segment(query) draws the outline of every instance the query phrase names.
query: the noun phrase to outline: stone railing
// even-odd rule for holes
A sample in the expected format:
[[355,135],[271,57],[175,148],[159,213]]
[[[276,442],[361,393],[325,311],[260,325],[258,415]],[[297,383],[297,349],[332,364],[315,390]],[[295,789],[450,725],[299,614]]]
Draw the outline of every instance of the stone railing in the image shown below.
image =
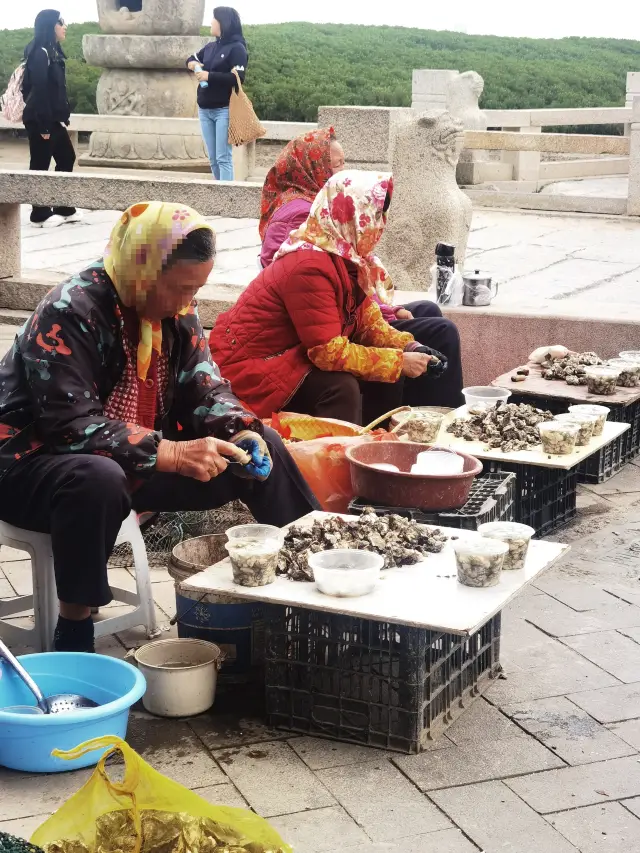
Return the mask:
[[[503,151],[502,162],[511,166],[511,180],[533,182],[536,189],[550,181],[575,178],[627,174],[629,169],[628,156],[624,155],[595,159],[579,159],[541,162],[541,151],[523,147],[516,151]],[[490,127],[524,134],[540,134],[545,127],[609,125],[622,124],[628,129],[631,119],[631,104],[627,107],[609,108],[507,110],[484,110]],[[596,154],[590,151],[581,151],[579,153]],[[597,153],[607,154],[614,153],[605,151]],[[575,154],[575,150],[563,153]]]
[[[77,150],[79,133],[128,133],[156,135],[160,134],[171,137],[186,139],[193,138],[195,144],[201,141],[201,132],[199,120],[194,118],[138,117],[115,115],[71,114],[69,132],[72,142]],[[299,135],[315,128],[316,124],[300,122],[275,122],[264,121],[263,125],[268,133],[258,144],[268,143],[282,145]],[[256,142],[245,146],[233,148],[234,172],[237,180],[244,181],[254,174],[256,160]],[[195,171],[208,171],[208,161],[202,160],[201,151],[199,156],[192,160],[188,160],[179,166],[180,170],[187,171],[191,168]],[[135,158],[130,160],[96,163],[80,161],[81,165],[129,166],[133,168],[141,168]],[[10,123],[0,116],[0,130],[22,130],[24,125]],[[176,168],[176,164],[169,163],[163,159],[157,159],[157,168],[169,170]],[[193,151],[197,150],[199,145],[193,144]],[[149,162],[145,162],[144,168],[149,168]]]

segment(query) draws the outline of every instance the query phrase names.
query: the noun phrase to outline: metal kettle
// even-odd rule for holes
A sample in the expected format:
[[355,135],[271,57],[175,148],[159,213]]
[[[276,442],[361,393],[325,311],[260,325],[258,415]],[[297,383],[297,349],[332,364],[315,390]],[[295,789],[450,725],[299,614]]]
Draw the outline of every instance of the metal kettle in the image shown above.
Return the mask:
[[463,298],[462,302],[463,306],[476,307],[480,307],[489,306],[493,297],[497,296],[498,288],[498,284],[492,282],[492,277],[477,270],[472,273],[464,273],[462,277],[463,279]]

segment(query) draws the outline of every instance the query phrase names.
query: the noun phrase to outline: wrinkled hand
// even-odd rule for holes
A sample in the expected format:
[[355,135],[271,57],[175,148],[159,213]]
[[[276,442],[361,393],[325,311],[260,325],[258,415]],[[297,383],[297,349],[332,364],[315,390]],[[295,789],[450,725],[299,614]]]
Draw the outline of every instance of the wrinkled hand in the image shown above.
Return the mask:
[[414,319],[412,314],[408,309],[404,308],[399,308],[396,312],[396,319],[406,320],[410,320]]
[[427,354],[432,358],[427,369],[428,375],[434,378],[439,378],[448,369],[448,361],[445,355],[435,349],[425,346],[421,346],[413,351],[414,352]]
[[200,82],[208,82],[209,74],[207,71],[202,70],[200,71],[196,71],[195,74],[196,79]]
[[417,378],[423,375],[428,369],[430,356],[421,352],[411,351],[403,353],[403,361],[402,374],[409,378]]
[[207,482],[225,471],[228,466],[228,457],[233,457],[236,451],[235,446],[225,441],[211,437],[207,437],[195,440],[180,442],[161,440],[158,447],[156,467],[157,472],[175,473],[195,479],[202,482]]
[[266,442],[259,434],[245,429],[231,438],[232,444],[247,452],[251,457],[251,462],[243,466],[235,465],[232,471],[239,476],[248,476],[264,482],[272,471],[272,462]]

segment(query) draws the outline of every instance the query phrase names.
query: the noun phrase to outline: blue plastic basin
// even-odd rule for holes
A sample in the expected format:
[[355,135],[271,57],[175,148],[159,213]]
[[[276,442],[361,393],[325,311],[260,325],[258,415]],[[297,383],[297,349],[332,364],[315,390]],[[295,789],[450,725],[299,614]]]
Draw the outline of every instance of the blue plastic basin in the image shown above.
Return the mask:
[[130,707],[144,694],[146,687],[145,678],[134,666],[115,658],[94,654],[53,652],[21,656],[19,660],[46,696],[61,693],[77,693],[98,702],[99,707],[57,715],[25,715],[6,712],[3,708],[14,706],[36,706],[35,699],[28,689],[4,661],[0,661],[0,765],[13,769],[30,772],[60,772],[95,765],[105,750],[97,750],[70,762],[50,755],[53,749],[70,750],[90,739],[108,735],[116,735],[125,739]]

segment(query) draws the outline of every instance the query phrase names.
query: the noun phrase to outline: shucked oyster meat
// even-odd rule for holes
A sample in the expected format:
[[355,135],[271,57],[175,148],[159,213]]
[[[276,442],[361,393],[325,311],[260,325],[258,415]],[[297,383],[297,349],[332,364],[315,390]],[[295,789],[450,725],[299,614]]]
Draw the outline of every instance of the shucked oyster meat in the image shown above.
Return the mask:
[[316,519],[310,527],[295,525],[289,528],[279,559],[278,574],[288,576],[295,581],[313,581],[313,573],[308,564],[308,554],[335,549],[357,549],[373,551],[385,558],[384,569],[420,562],[426,553],[439,553],[448,539],[438,528],[431,528],[395,514],[378,516],[373,508],[367,507],[359,518],[349,521],[341,517],[332,517],[321,520]]
[[551,412],[538,409],[528,404],[515,404],[500,402],[492,408],[470,413],[470,418],[455,419],[446,430],[456,437],[471,441],[479,441],[485,443],[485,451],[492,448],[507,452],[525,450],[540,444],[540,437],[536,426],[541,422],[554,419]]

